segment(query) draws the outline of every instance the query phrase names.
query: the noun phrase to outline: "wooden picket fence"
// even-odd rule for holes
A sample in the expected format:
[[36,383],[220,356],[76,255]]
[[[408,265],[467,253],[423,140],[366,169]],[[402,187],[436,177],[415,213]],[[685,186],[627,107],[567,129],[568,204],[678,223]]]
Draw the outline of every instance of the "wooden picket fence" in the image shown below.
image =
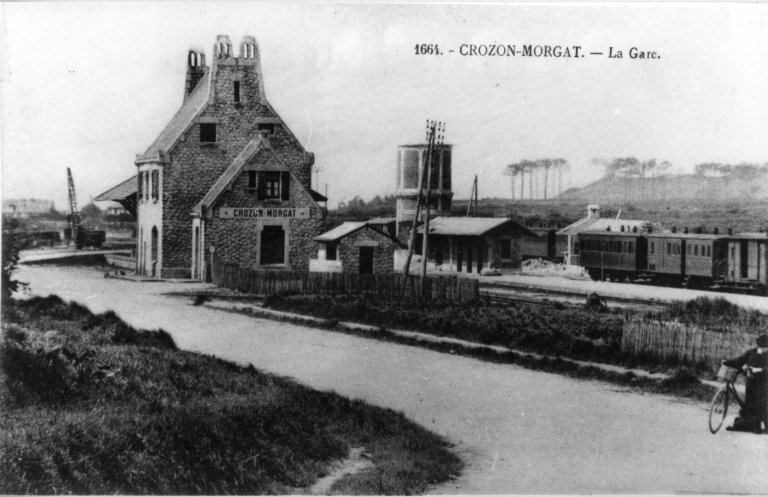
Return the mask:
[[211,269],[211,278],[214,285],[247,293],[265,295],[288,293],[333,295],[340,294],[362,294],[383,300],[396,299],[419,299],[466,301],[479,297],[479,281],[475,280],[444,277],[427,277],[426,294],[422,294],[422,277],[409,276],[404,288],[402,284],[403,274],[380,274],[364,275],[349,273],[306,272],[294,271],[263,271],[222,264],[214,264]]
[[621,345],[622,351],[630,354],[651,357],[661,361],[676,360],[680,363],[692,365],[706,364],[714,369],[718,367],[722,359],[736,357],[755,344],[757,330],[736,326],[714,330],[704,329],[698,326],[686,323],[648,320],[629,320],[624,327]]

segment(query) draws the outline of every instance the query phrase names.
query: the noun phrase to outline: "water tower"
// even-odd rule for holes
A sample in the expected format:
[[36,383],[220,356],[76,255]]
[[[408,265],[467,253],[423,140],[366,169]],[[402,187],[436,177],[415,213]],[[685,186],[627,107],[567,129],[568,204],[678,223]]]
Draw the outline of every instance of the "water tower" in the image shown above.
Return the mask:
[[[417,201],[428,148],[427,144],[403,145],[398,147],[398,154],[396,174],[396,208],[397,236],[402,240],[406,240],[409,232],[413,225],[417,205]],[[437,156],[432,166],[430,188],[431,203],[430,208],[430,217],[443,216],[450,216],[453,193],[451,181],[451,161],[452,145],[444,144],[437,147]],[[426,185],[423,196],[426,196]]]

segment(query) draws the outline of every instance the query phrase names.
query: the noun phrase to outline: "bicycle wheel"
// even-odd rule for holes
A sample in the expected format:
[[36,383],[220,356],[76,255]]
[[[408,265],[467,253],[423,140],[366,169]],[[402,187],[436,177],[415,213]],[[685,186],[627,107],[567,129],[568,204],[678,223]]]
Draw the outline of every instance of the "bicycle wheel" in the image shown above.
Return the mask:
[[729,391],[727,386],[723,386],[714,396],[711,404],[709,416],[709,428],[711,433],[715,434],[722,426],[726,417],[729,403]]

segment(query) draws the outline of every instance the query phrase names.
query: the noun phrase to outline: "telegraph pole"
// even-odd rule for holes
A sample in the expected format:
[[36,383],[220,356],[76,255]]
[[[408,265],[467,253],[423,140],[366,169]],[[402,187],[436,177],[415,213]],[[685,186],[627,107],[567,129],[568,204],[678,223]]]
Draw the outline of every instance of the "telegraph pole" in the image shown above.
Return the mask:
[[[443,135],[438,133],[444,132],[444,124],[427,120],[427,150],[425,160],[423,165],[416,206],[416,212],[414,217],[412,230],[410,234],[408,253],[404,268],[403,291],[406,285],[415,244],[417,225],[422,213],[424,212],[424,240],[422,252],[422,275],[426,279],[426,264],[428,245],[427,239],[428,235],[429,208],[431,173],[432,166],[435,156],[435,143],[442,144]],[[426,187],[427,193],[427,201],[424,210],[422,207],[424,200],[424,191]]]

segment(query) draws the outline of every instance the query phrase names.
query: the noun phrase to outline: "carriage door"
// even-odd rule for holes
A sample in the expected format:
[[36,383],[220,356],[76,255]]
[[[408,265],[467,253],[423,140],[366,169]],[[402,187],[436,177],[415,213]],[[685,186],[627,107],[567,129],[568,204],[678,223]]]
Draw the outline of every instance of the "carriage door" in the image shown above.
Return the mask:
[[680,271],[682,276],[685,276],[686,272],[686,258],[687,242],[684,238],[681,241],[681,253],[680,264],[681,266]]
[[373,274],[374,247],[359,247],[359,274]]

